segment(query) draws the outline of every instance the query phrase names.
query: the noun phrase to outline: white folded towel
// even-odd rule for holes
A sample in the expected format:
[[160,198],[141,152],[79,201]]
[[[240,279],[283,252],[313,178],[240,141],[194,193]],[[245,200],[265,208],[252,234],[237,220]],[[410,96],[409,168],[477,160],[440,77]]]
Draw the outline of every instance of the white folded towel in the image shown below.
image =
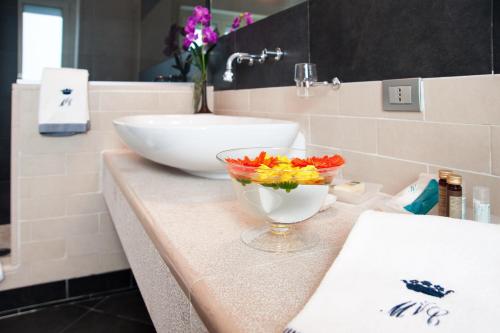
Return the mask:
[[88,103],[88,70],[61,68],[63,69],[47,68],[43,71],[40,91],[39,108],[39,130],[40,134],[60,136],[71,135],[88,131],[90,127]]
[[500,226],[439,217],[393,214],[369,211],[362,214],[350,234],[341,252],[316,291],[304,308],[290,323],[283,332],[317,333],[416,332],[468,332],[495,333],[500,332]]

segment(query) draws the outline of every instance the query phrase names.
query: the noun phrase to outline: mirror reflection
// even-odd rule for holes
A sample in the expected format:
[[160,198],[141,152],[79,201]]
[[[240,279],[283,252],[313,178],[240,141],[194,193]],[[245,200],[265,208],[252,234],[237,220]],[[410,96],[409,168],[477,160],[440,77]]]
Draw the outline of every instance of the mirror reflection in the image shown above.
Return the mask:
[[[161,81],[192,82],[199,74],[196,67],[191,65],[189,55],[182,47],[185,21],[192,15],[194,7],[199,5],[211,8],[212,17],[211,26],[222,36],[306,0],[259,0],[253,1],[215,0],[209,1],[201,0],[18,0],[18,78],[27,81],[40,81],[42,67],[75,67],[88,69],[91,81]],[[197,35],[201,38],[201,30]]]

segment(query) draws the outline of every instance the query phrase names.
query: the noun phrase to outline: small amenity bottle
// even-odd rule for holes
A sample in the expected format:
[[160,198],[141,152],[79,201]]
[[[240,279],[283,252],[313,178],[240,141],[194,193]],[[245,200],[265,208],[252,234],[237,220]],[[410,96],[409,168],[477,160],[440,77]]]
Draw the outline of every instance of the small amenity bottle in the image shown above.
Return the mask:
[[464,215],[462,189],[462,176],[455,174],[449,174],[447,177],[447,182],[448,204],[449,217],[459,219],[463,219]]
[[473,202],[474,220],[479,222],[488,223],[490,222],[490,218],[491,214],[490,209],[490,192],[488,187],[479,186],[475,186],[473,190]]
[[448,205],[447,184],[447,176],[453,172],[449,170],[439,170],[439,192],[438,211],[438,215],[441,216],[445,216],[445,217],[449,216],[448,211]]

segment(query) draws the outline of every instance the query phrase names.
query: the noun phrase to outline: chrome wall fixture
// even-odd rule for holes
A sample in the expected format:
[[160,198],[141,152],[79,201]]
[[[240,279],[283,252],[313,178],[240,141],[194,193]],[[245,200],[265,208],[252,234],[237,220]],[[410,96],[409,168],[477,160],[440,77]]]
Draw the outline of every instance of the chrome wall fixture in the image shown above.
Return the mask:
[[311,63],[299,63],[295,65],[295,72],[294,79],[296,83],[297,91],[297,95],[301,97],[307,97],[312,95],[308,88],[320,86],[326,86],[331,85],[334,90],[338,90],[341,86],[341,82],[338,77],[334,77],[330,82],[326,81],[318,82],[317,79],[318,79],[316,65]]
[[233,63],[235,59],[239,65],[240,64],[246,61],[249,66],[253,66],[255,62],[262,64],[266,62],[266,60],[271,59],[276,62],[282,59],[284,55],[284,53],[280,48],[276,48],[273,52],[266,49],[262,50],[262,51],[259,55],[239,52],[231,54],[227,61],[226,65],[226,69],[223,75],[223,80],[227,82],[232,82],[234,78],[233,67]]

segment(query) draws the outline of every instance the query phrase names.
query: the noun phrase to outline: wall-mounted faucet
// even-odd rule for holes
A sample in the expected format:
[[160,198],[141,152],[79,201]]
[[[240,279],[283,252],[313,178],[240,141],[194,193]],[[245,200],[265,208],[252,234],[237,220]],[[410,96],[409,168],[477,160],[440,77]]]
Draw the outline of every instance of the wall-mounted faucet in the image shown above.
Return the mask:
[[263,50],[260,55],[239,52],[231,54],[227,61],[226,66],[226,70],[223,76],[223,80],[227,82],[232,82],[234,77],[233,68],[233,63],[235,59],[239,65],[240,64],[247,60],[249,66],[252,66],[256,61],[260,64],[262,64],[271,57],[276,61],[281,60],[285,53],[279,48],[274,51],[269,51],[266,49]]

